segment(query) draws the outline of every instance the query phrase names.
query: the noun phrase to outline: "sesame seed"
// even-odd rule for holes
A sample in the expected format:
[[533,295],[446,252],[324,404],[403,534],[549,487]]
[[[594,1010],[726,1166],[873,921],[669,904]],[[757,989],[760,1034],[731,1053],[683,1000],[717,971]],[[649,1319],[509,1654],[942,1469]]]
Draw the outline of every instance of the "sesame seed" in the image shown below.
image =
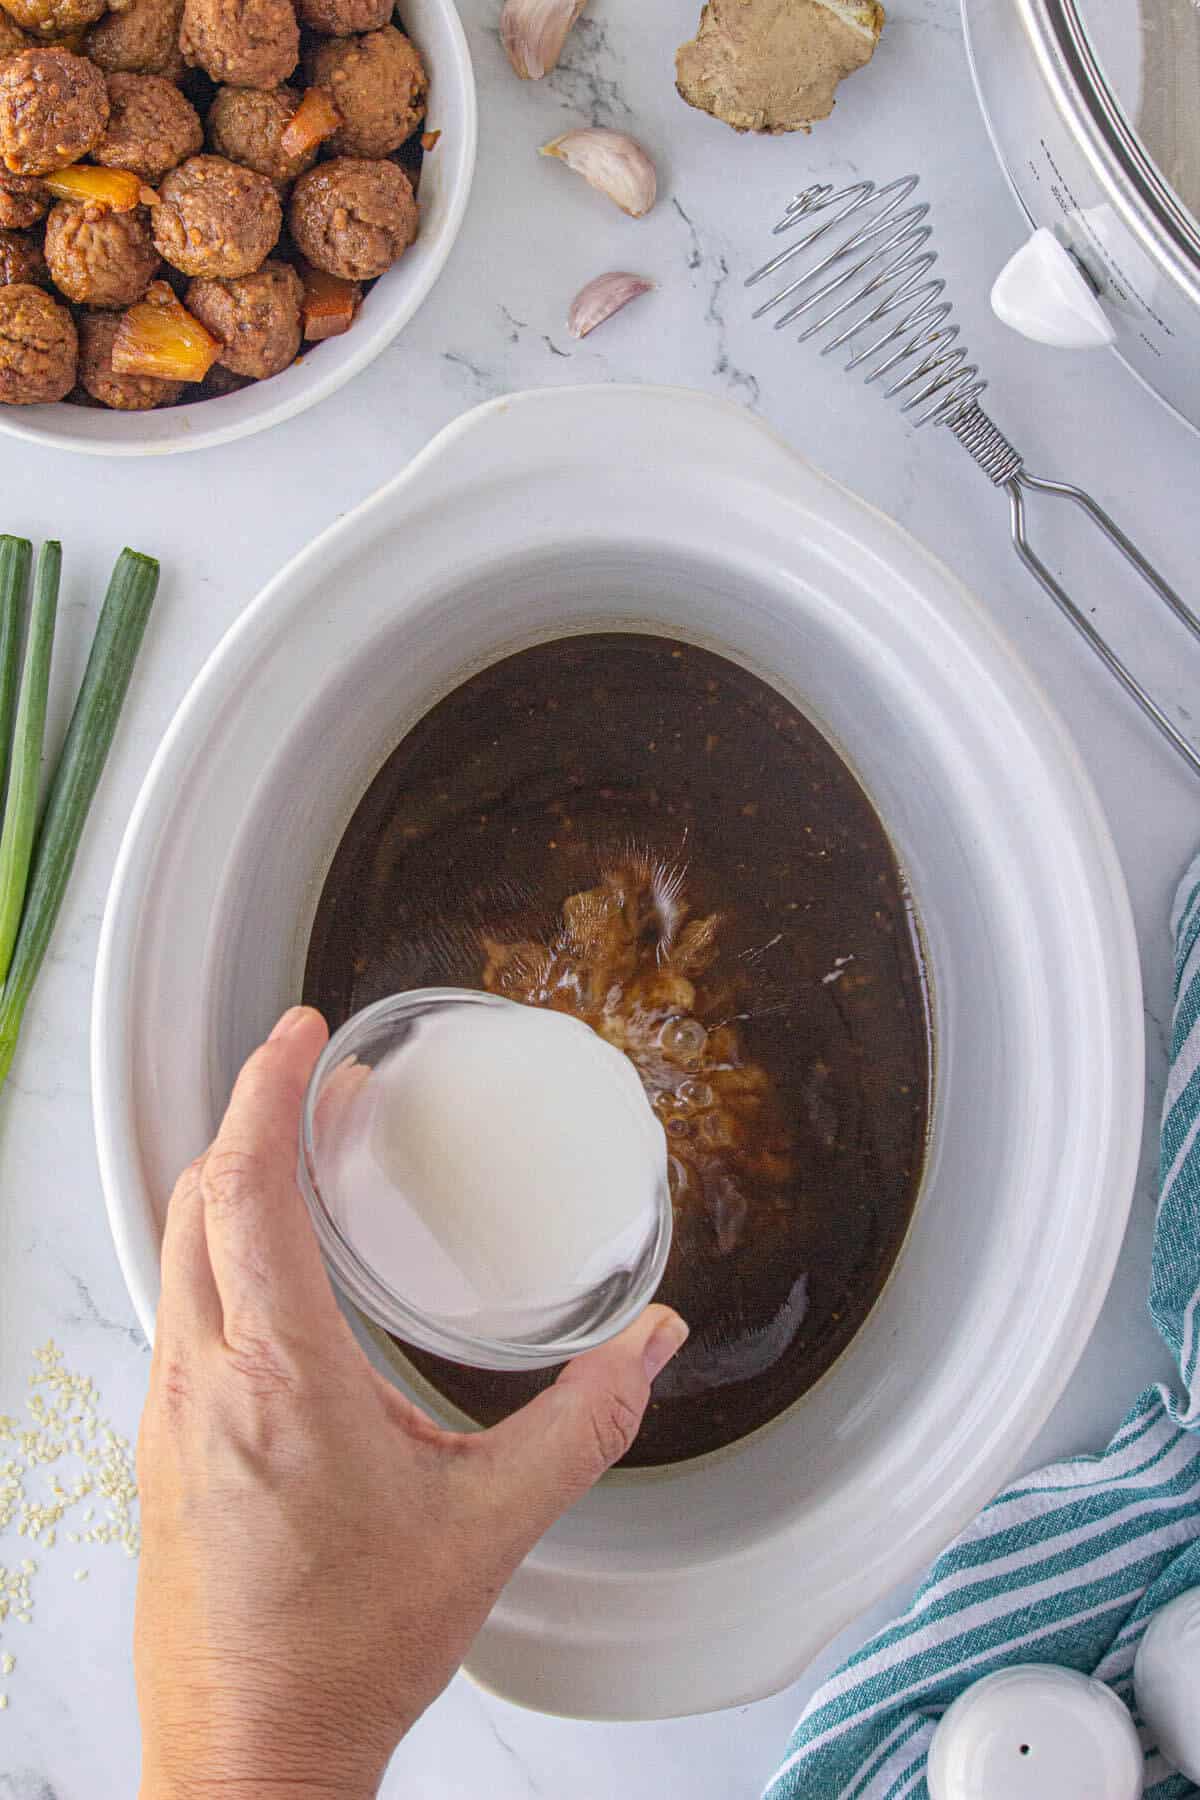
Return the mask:
[[[52,1342],[35,1351],[25,1405],[27,1423],[0,1413],[0,1536],[9,1531],[50,1551],[57,1546],[59,1525],[80,1523],[85,1530],[66,1529],[66,1541],[119,1546],[130,1559],[140,1550],[135,1467],[130,1443],[100,1413],[100,1398],[93,1381],[66,1368],[60,1351]],[[27,1555],[16,1568],[0,1565],[0,1624],[10,1618],[22,1624],[32,1624],[35,1601],[33,1582],[39,1565]],[[17,1660],[8,1651],[0,1653],[0,1678],[9,1676]],[[105,1521],[92,1525],[96,1509],[87,1501],[98,1495],[104,1503]],[[78,1458],[78,1471],[66,1476],[63,1457]],[[89,1579],[88,1568],[74,1570],[77,1583]],[[0,1695],[0,1706],[7,1706],[7,1695]]]

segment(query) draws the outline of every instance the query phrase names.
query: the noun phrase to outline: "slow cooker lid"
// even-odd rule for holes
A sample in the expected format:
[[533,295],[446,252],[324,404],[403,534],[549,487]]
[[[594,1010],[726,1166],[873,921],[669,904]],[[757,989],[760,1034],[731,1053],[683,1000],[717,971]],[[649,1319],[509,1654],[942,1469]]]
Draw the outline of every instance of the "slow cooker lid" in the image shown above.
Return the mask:
[[1080,80],[1091,109],[1154,210],[1200,255],[1200,6],[1185,0],[1051,0],[1076,56]]

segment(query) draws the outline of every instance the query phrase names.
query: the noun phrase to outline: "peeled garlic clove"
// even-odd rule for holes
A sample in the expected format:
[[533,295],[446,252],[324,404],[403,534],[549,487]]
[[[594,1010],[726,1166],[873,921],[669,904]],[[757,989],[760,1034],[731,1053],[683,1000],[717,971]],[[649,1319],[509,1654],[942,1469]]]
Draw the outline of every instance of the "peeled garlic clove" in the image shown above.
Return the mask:
[[593,127],[571,131],[541,147],[541,154],[561,159],[570,169],[581,174],[588,183],[608,196],[629,216],[641,217],[651,209],[656,198],[657,184],[654,164],[643,148],[630,136],[605,128]]
[[501,42],[517,75],[524,79],[539,80],[557,65],[567,37],[587,0],[506,0],[500,19]]
[[638,275],[628,272],[614,271],[598,276],[584,286],[572,302],[568,312],[568,328],[573,338],[582,339],[614,313],[639,296],[653,289],[655,284]]

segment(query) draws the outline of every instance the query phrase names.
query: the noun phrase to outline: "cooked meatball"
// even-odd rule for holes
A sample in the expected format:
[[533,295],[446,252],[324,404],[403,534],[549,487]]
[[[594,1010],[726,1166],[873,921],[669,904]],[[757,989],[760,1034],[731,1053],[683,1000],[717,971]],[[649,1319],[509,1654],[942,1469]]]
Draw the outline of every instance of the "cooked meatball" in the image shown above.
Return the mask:
[[301,24],[320,34],[337,37],[376,30],[391,21],[393,10],[393,0],[297,0],[297,9]]
[[3,0],[4,8],[11,21],[33,37],[46,41],[61,41],[84,29],[100,17],[106,9],[109,0]]
[[0,58],[32,46],[32,40],[16,23],[4,9],[0,6]]
[[299,156],[287,156],[280,147],[281,136],[300,104],[300,93],[284,85],[269,92],[223,86],[214,97],[207,116],[208,143],[214,152],[267,176],[283,196],[298,176],[315,163],[319,147],[315,147]]
[[94,161],[107,166],[131,170],[149,183],[156,183],[173,167],[202,148],[205,134],[198,114],[178,88],[163,77],[117,71],[106,78],[111,112],[107,129],[92,153]]
[[90,205],[62,201],[53,207],[46,225],[45,256],[54,283],[65,296],[76,303],[102,308],[124,308],[142,298],[160,262],[145,210],[139,207],[121,214]]
[[186,61],[205,70],[215,82],[268,90],[285,81],[295,68],[299,58],[299,31],[292,0],[184,0],[180,44]]
[[329,148],[339,155],[383,159],[412,135],[425,115],[428,81],[420,55],[409,39],[389,24],[362,37],[333,40],[318,45],[310,59],[310,80],[329,89],[344,122],[329,141]]
[[201,399],[220,398],[243,390],[254,383],[249,378],[237,375],[216,361],[196,391],[196,397]]
[[301,177],[294,188],[287,216],[291,233],[302,254],[317,267],[347,280],[368,280],[383,274],[413,241],[417,233],[418,209],[408,177],[392,162],[338,158],[318,166]]
[[77,358],[77,333],[69,311],[38,286],[17,284],[0,288],[0,404],[20,405],[55,402],[64,398],[74,384]]
[[51,197],[43,183],[39,179],[10,174],[0,166],[0,227],[8,229],[26,229],[42,218],[48,210]]
[[133,72],[159,75],[174,81],[180,80],[186,68],[179,45],[183,0],[128,0],[112,9],[89,33],[86,40],[87,55],[102,69],[109,72]]
[[282,220],[280,201],[267,177],[218,156],[197,155],[169,173],[160,185],[160,204],[152,209],[154,239],[160,253],[175,267],[192,276],[233,277],[258,269],[278,239]]
[[40,175],[72,163],[87,155],[103,134],[108,118],[109,104],[102,73],[85,58],[56,47],[28,49],[4,60],[0,67],[0,153],[7,168],[15,174]]
[[23,232],[0,228],[0,286],[16,284],[43,284],[49,278],[41,246],[35,238]]
[[203,279],[191,283],[184,301],[187,307],[225,347],[218,360],[234,373],[259,380],[276,375],[293,362],[300,348],[303,286],[295,270],[287,264],[269,260],[257,272],[228,280]]
[[184,391],[184,383],[143,376],[116,373],[112,367],[112,347],[123,316],[119,312],[99,311],[84,314],[79,325],[78,380],[88,395],[111,409],[126,411],[142,411],[172,404]]

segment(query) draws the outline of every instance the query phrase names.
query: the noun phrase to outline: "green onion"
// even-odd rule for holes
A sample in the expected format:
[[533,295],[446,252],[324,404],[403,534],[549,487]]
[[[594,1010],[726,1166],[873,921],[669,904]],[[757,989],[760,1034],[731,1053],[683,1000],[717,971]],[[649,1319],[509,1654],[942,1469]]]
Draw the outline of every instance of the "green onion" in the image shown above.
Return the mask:
[[84,678],[50,790],[34,851],[21,923],[0,1004],[0,1085],[8,1075],[28,997],[43,961],[59,913],[87,815],[105,765],[158,584],[159,562],[126,548],[116,564],[101,613]]
[[0,982],[6,978],[21,919],[36,823],[51,661],[61,570],[61,544],[47,541],[39,555],[11,749],[3,827],[0,837]]
[[20,667],[20,654],[24,599],[31,562],[31,546],[28,540],[5,535],[0,537],[0,794],[5,784]]

